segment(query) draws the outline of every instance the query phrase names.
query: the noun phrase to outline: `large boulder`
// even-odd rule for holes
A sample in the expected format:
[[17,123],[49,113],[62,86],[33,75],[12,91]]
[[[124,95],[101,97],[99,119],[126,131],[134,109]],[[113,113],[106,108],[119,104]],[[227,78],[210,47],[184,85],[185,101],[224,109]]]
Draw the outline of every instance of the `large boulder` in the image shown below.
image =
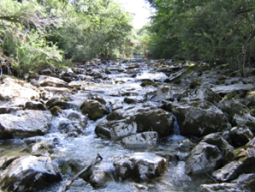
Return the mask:
[[49,87],[67,87],[67,82],[61,79],[54,77],[44,75],[40,75],[37,81],[32,81],[33,84],[38,86]]
[[209,172],[214,170],[217,164],[217,160],[218,162],[222,157],[221,151],[219,150],[217,146],[209,144],[204,142],[201,142],[192,150],[190,155],[186,162],[186,170],[185,170],[187,174],[198,174],[206,172]]
[[186,90],[183,94],[179,96],[179,100],[182,101],[198,101],[198,100],[202,101],[206,101],[210,102],[214,104],[217,104],[221,99],[221,97],[217,94],[214,92],[209,88],[205,86],[202,86],[194,89],[190,89]]
[[114,139],[120,139],[127,136],[137,133],[137,125],[135,122],[129,123],[126,122],[126,120],[122,120],[112,121],[102,120],[104,121],[100,121],[95,130],[96,134],[102,137],[104,137]]
[[116,170],[117,176],[122,180],[130,179],[135,180],[147,180],[153,178],[158,177],[163,174],[166,170],[168,165],[167,161],[164,158],[151,153],[134,153],[114,162],[114,166]]
[[177,103],[175,102],[166,104],[164,107],[166,109],[173,112],[176,116],[178,120],[180,128],[181,134],[185,136],[197,136],[199,137],[204,136],[208,134],[217,132],[221,132],[230,128],[230,125],[227,118],[221,110],[209,102],[205,101],[194,101],[192,102],[183,102]]
[[240,126],[244,125],[248,122],[253,122],[255,125],[255,118],[250,116],[249,109],[238,100],[237,100],[233,98],[228,100],[223,100],[217,104],[218,108],[220,108],[224,113],[233,126],[240,125]]
[[43,188],[48,185],[54,182],[62,180],[60,174],[54,165],[49,157],[39,157],[28,155],[15,160],[1,173],[1,188],[6,191],[15,191],[19,192],[28,191],[36,191]]
[[49,111],[31,110],[27,110],[14,114],[1,114],[0,117],[0,139],[21,138],[34,136],[47,134],[50,126],[52,116]]
[[82,105],[81,104],[80,109],[82,113],[82,114],[87,115],[88,115],[88,117],[92,120],[96,120],[101,118],[109,113],[109,112],[105,105],[104,105],[97,101],[93,100],[86,100],[88,101],[84,101]]
[[124,110],[126,111],[119,110],[115,111],[107,116],[107,119],[100,122],[97,126],[95,131],[99,135],[105,137],[116,139],[120,139],[124,137],[138,133],[150,131],[154,131],[158,133],[159,137],[169,136],[173,133],[174,123],[174,119],[172,115],[165,111],[161,109],[147,108],[149,109],[141,109],[137,110],[135,109]]
[[31,83],[26,83],[25,81],[19,80],[9,77],[8,77],[4,79],[3,84],[0,84],[0,102],[3,107],[3,105],[14,106],[24,106],[26,102],[30,101],[31,100],[39,99],[40,97],[40,93],[38,89],[30,84]]

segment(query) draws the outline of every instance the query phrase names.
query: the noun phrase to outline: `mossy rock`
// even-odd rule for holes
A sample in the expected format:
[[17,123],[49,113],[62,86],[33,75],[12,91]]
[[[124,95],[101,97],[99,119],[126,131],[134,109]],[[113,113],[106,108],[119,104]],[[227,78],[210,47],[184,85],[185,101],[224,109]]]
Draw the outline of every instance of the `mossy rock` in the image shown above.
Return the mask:
[[87,115],[88,115],[88,117],[92,120],[96,120],[101,118],[107,114],[109,113],[106,107],[99,102],[97,101],[90,100],[83,102],[83,103],[80,108],[80,109],[82,113],[82,114]]
[[55,106],[51,108],[50,111],[53,116],[59,116],[57,115],[61,114],[62,111],[60,107],[56,106]]
[[151,86],[157,87],[158,85],[158,83],[156,83],[151,80],[143,80],[141,84],[142,87]]
[[126,97],[125,99],[124,97],[124,103],[130,104],[134,104],[137,103],[137,99],[136,101],[135,99]]

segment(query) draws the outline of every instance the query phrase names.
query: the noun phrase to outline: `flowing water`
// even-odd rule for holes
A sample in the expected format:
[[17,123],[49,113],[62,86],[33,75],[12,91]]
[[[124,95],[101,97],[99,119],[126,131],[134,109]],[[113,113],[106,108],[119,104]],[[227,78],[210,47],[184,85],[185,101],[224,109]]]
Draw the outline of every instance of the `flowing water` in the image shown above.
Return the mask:
[[[162,82],[167,78],[164,73],[150,72],[153,71],[146,63],[139,63],[140,67],[136,76],[117,71],[120,69],[127,69],[131,64],[129,63],[117,65],[100,65],[99,68],[110,68],[112,73],[107,76],[106,80],[102,80],[95,82],[89,82],[84,85],[85,89],[73,95],[72,96],[72,103],[78,106],[92,94],[96,94],[101,96],[106,100],[110,111],[115,108],[121,108],[124,110],[131,106],[123,102],[125,93],[128,92],[130,96],[142,101],[143,99],[143,104],[131,105],[138,109],[142,107],[146,104],[158,107],[162,104],[161,101],[154,101],[152,92],[158,91],[156,87],[140,87],[141,80],[146,79],[150,79],[158,82]],[[187,192],[198,191],[199,185],[204,182],[207,178],[192,178],[185,174],[185,163],[181,157],[185,157],[186,154],[177,150],[177,143],[185,139],[180,133],[177,120],[175,122],[175,134],[161,140],[157,147],[145,150],[158,154],[174,154],[178,155],[179,159],[169,162],[169,168],[163,176],[149,182],[136,183],[131,181],[119,182],[121,181],[112,181],[107,183],[105,187],[98,188],[94,188],[89,184],[81,180],[75,181],[69,190],[70,192],[81,191],[119,192],[148,191],[153,191],[157,192],[170,191],[176,192],[187,191]],[[80,159],[84,164],[88,164],[95,158],[98,152],[102,156],[104,165],[113,168],[112,162],[125,155],[136,151],[126,149],[117,141],[104,139],[97,136],[94,131],[96,126],[103,118],[96,121],[89,120],[84,130],[84,133],[76,137],[69,137],[65,134],[57,133],[57,127],[60,122],[66,119],[69,114],[73,112],[79,113],[78,109],[68,109],[60,116],[54,117],[52,121],[51,132],[43,137],[37,137],[46,140],[56,140],[58,144],[55,148],[51,156],[54,161],[59,162],[69,159]],[[64,177],[64,181],[53,185],[41,191],[57,191],[58,187],[68,178]],[[17,145],[22,146],[19,142],[17,140]],[[8,147],[8,143],[5,143],[6,147]],[[14,150],[11,146],[10,149]]]

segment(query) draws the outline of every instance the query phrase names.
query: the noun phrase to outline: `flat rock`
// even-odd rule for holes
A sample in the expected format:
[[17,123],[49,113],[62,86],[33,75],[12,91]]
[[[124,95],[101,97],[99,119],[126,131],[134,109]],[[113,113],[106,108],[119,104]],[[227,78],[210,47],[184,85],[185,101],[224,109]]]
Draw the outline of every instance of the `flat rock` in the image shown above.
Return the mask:
[[255,86],[252,84],[235,84],[231,85],[218,85],[213,87],[212,90],[216,93],[223,93],[225,94],[230,93],[236,91],[249,91],[253,89],[254,89]]
[[15,114],[1,114],[0,117],[0,139],[21,138],[34,136],[39,135],[43,135],[47,133],[49,129],[49,126],[51,122],[51,114],[49,111],[31,110],[24,110],[26,111],[21,111]]

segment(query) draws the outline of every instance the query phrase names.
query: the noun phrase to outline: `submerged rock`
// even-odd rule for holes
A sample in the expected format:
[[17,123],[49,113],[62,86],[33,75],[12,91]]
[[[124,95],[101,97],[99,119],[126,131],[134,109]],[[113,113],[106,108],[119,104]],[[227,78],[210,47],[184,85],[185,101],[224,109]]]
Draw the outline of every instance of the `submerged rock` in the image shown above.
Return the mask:
[[15,191],[19,192],[28,191],[35,191],[41,189],[54,182],[62,180],[60,174],[57,170],[52,163],[51,159],[48,157],[37,157],[29,155],[15,160],[1,173],[1,189],[8,191]]
[[16,114],[1,114],[0,117],[0,139],[21,138],[35,136],[39,135],[43,135],[47,133],[49,129],[49,126],[51,122],[51,114],[49,111],[31,110],[26,110]]
[[151,153],[135,153],[127,156],[122,159],[119,160],[114,162],[114,166],[116,170],[117,176],[122,180],[130,179],[135,180],[146,180],[158,177],[163,174],[166,170],[168,165],[166,159]]

